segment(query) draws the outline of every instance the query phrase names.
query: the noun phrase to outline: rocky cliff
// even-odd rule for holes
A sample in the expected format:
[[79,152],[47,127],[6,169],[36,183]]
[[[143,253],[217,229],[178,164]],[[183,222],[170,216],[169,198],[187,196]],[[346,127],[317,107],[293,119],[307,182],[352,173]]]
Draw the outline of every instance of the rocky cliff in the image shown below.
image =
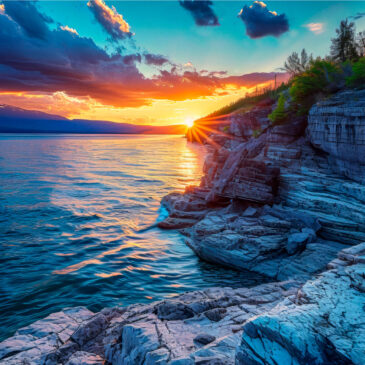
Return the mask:
[[184,194],[173,193],[162,200],[171,214],[158,225],[162,228],[179,228],[186,237],[186,243],[201,259],[242,270],[249,270],[267,276],[273,282],[248,289],[215,288],[181,295],[171,299],[147,305],[136,305],[125,308],[106,309],[96,314],[84,308],[66,309],[20,330],[12,337],[0,344],[0,364],[173,364],[361,364],[365,363],[365,242],[365,171],[364,166],[365,116],[365,92],[348,90],[319,103],[312,108],[308,118],[293,116],[287,124],[272,126],[267,117],[273,106],[271,102],[264,103],[244,114],[229,116],[228,131],[208,137],[213,143],[209,146],[201,186],[188,188]]

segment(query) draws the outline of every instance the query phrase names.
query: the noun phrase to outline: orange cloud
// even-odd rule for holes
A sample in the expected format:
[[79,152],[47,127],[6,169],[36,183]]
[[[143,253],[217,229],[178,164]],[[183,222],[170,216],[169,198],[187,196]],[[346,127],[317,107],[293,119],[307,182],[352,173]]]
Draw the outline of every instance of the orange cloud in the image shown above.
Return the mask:
[[309,29],[309,30],[315,34],[319,34],[323,33],[324,29],[324,23],[310,23],[305,25],[305,27]]
[[107,6],[103,0],[90,0],[87,5],[93,13],[96,19],[103,27],[106,32],[109,33],[114,40],[123,39],[131,36],[130,27],[128,23],[124,19],[122,15],[117,12],[114,6],[111,8]]
[[67,26],[60,26],[60,30],[61,28],[62,30],[67,31],[74,34],[78,35],[78,32],[74,29],[66,25]]

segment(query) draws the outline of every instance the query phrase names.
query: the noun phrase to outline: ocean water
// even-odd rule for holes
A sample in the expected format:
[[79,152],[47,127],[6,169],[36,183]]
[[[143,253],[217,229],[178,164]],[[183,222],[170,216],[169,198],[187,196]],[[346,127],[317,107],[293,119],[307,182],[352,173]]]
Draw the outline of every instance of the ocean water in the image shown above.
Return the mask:
[[65,307],[84,305],[94,311],[117,305],[123,306],[137,302],[149,302],[173,296],[181,292],[200,289],[211,286],[251,286],[260,280],[255,276],[228,270],[199,261],[185,244],[183,236],[175,231],[164,231],[157,228],[155,223],[168,214],[160,206],[160,198],[172,191],[182,191],[186,185],[198,183],[202,172],[204,147],[188,143],[182,136],[92,135],[0,135],[0,338],[4,339],[18,329]]

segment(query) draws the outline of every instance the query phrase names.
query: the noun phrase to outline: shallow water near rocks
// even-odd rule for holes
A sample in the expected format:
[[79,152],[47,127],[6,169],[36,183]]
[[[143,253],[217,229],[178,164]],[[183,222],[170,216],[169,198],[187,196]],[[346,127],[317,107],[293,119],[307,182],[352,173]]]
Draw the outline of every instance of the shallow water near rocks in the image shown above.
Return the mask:
[[83,305],[96,312],[104,307],[149,302],[173,296],[178,293],[214,286],[252,286],[262,281],[256,275],[231,271],[199,261],[184,243],[184,237],[176,231],[164,231],[157,228],[155,223],[167,214],[160,206],[160,198],[172,191],[182,191],[186,185],[199,183],[204,157],[204,147],[188,143],[182,136],[92,135],[0,135],[0,340],[8,337],[17,329],[62,308]]

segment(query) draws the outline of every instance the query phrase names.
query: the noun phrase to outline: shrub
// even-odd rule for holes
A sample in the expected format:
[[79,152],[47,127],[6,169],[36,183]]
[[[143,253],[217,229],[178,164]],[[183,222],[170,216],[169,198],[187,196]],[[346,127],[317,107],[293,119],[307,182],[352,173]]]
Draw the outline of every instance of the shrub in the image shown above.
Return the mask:
[[365,84],[365,56],[358,61],[353,64],[352,71],[352,75],[346,79],[347,86],[351,86],[355,87],[360,86],[364,86]]
[[318,59],[312,62],[311,67],[300,75],[296,76],[293,81],[289,92],[294,103],[297,104],[300,113],[307,113],[310,108],[315,102],[318,94],[323,94],[325,95],[329,93],[335,88],[337,83],[339,84],[342,77],[342,72],[340,67],[333,62],[320,59]]
[[278,101],[277,107],[273,111],[268,117],[273,124],[281,123],[282,122],[286,120],[287,116],[285,105],[285,101],[286,101],[285,97],[283,93],[281,93],[279,98]]

